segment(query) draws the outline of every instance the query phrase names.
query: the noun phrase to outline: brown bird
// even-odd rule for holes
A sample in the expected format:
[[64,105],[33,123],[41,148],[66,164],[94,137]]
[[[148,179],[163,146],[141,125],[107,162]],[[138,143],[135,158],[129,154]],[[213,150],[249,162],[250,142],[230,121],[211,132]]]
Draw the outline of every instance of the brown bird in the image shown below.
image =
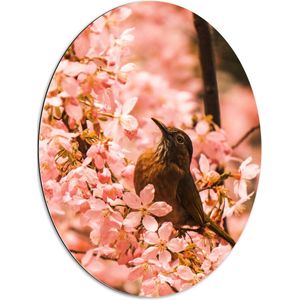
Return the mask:
[[204,212],[201,200],[192,176],[190,171],[190,167],[193,151],[192,143],[188,135],[183,131],[174,127],[168,127],[156,119],[152,119],[162,132],[162,137],[159,143],[155,148],[146,150],[138,159],[135,169],[134,178],[135,191],[139,195],[140,191],[148,184],[153,184],[155,189],[155,197],[154,201],[164,201],[171,205],[173,209],[168,215],[160,219],[162,221],[171,221],[175,227],[179,228],[184,225],[195,225],[199,226],[199,230],[203,230],[206,227],[228,242],[233,247],[235,242],[224,230],[209,218]]

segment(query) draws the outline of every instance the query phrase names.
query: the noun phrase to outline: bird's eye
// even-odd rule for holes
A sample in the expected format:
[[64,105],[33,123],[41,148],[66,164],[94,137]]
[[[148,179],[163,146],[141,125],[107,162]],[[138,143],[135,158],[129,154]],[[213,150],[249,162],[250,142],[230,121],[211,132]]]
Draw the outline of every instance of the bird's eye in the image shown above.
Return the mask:
[[184,142],[184,137],[182,135],[178,135],[176,136],[176,140],[179,144],[183,144]]

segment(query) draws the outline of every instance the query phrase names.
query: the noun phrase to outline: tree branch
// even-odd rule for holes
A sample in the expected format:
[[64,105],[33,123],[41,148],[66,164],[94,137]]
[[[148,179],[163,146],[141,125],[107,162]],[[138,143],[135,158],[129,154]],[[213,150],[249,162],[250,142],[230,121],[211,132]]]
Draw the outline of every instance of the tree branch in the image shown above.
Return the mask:
[[[89,250],[85,251],[77,250],[73,249],[69,249],[69,251],[73,254],[81,254],[83,255]],[[98,257],[104,260],[118,261],[117,260],[117,259],[110,258],[105,256],[100,256]],[[93,256],[97,256],[97,254],[95,253],[93,253]]]
[[212,42],[210,30],[210,25],[203,19],[197,15],[193,13],[194,19],[194,24],[197,34],[198,39],[199,57],[200,62],[202,71],[202,75],[204,84],[204,101],[205,115],[213,115],[213,121],[219,126],[221,126],[221,121],[219,101],[215,67]]
[[247,137],[248,139],[248,136],[258,129],[260,129],[260,125],[256,125],[258,126],[253,127],[246,132],[232,147],[232,149],[234,149],[238,147]]

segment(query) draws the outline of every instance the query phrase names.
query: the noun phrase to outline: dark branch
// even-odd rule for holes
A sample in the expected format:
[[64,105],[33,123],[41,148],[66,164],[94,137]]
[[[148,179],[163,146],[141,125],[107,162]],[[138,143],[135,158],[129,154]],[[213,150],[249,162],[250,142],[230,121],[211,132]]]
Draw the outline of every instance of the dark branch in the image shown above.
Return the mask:
[[219,126],[221,126],[221,122],[219,102],[218,91],[213,51],[212,40],[210,30],[210,26],[205,20],[198,16],[199,15],[194,14],[194,24],[197,34],[198,39],[199,55],[200,62],[202,71],[202,75],[204,84],[204,101],[205,115],[213,115],[213,121]]
[[70,252],[74,254],[84,254],[88,251],[83,251],[79,250],[69,249]]
[[170,288],[176,293],[178,293],[180,291],[178,290],[173,286],[169,283],[167,282],[166,281],[167,285],[169,285]]
[[258,125],[254,127],[249,130],[232,146],[232,149],[235,149],[236,148],[246,139],[255,131],[258,129],[260,129],[260,125]]
[[[80,254],[84,255],[87,251],[82,251],[73,249],[69,249],[69,251],[73,254]],[[112,260],[116,261],[116,259],[111,258],[104,256],[100,256],[98,257],[104,260]],[[95,254],[94,252],[93,256],[97,256],[96,252]]]

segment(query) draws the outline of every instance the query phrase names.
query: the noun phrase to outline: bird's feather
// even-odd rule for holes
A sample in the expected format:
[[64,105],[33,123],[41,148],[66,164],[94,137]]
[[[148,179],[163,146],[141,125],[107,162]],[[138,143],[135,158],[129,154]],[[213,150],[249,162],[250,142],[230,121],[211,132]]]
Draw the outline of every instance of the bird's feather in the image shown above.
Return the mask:
[[209,218],[204,212],[200,196],[198,192],[195,184],[191,174],[189,172],[181,179],[178,185],[177,190],[177,196],[176,194],[178,200],[185,209],[193,218],[197,225],[201,226],[205,226],[224,239],[233,247],[235,245],[235,241],[218,225]]
[[185,209],[193,218],[198,225],[203,226],[205,223],[204,213],[203,208],[200,197],[193,179],[191,174],[187,172],[184,176],[180,181],[177,188],[177,198]]

